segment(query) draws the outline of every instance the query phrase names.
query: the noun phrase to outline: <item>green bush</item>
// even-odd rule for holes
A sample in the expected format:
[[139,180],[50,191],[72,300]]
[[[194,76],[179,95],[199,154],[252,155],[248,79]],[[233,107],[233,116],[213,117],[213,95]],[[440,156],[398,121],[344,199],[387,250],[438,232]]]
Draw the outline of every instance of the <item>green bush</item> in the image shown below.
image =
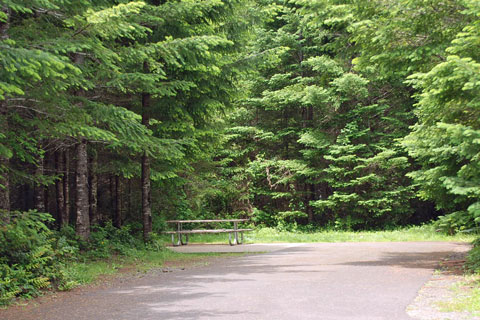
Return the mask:
[[437,229],[450,235],[452,235],[458,232],[463,232],[478,231],[478,228],[472,216],[469,212],[465,211],[457,211],[443,216],[439,216],[437,221],[433,224]]
[[114,254],[127,255],[132,251],[144,247],[143,239],[135,237],[132,233],[130,225],[126,225],[119,228],[114,227],[110,221],[104,226],[94,226],[90,235],[90,238],[88,242],[80,241],[79,239],[79,244],[88,259],[102,259],[107,258]]
[[480,238],[478,238],[471,244],[473,244],[473,248],[468,254],[466,261],[466,266],[469,271],[476,273],[480,273]]
[[60,260],[64,254],[74,253],[75,248],[66,244],[63,240],[57,239],[45,224],[54,221],[49,214],[33,211],[26,212],[14,212],[10,224],[0,224],[0,305],[6,304],[16,297],[30,297],[38,295],[41,290],[53,286],[62,286],[67,282],[62,264]]

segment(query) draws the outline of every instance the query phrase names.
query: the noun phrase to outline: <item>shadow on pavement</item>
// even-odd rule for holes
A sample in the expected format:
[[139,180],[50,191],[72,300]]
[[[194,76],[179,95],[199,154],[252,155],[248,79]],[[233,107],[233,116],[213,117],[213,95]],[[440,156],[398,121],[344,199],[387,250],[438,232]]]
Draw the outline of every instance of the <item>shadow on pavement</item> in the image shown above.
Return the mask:
[[[454,253],[466,250],[466,244],[450,244],[444,247],[434,243],[412,244],[361,244],[349,243],[327,244],[317,244],[292,246],[272,252],[220,259],[208,266],[202,266],[165,272],[161,269],[152,271],[140,278],[134,277],[118,282],[107,288],[94,288],[80,294],[72,294],[61,300],[32,308],[27,312],[20,312],[4,319],[36,319],[63,320],[67,314],[69,319],[127,320],[140,319],[229,319],[261,319],[265,312],[263,304],[272,301],[273,309],[268,311],[273,315],[285,305],[274,305],[277,299],[289,302],[303,297],[307,291],[314,296],[322,289],[334,300],[335,294],[343,301],[350,299],[349,305],[358,305],[359,309],[365,308],[366,301],[381,304],[397,300],[399,294],[395,292],[388,293],[380,282],[375,282],[377,276],[382,275],[386,277],[388,283],[397,281],[388,270],[402,268],[407,269],[418,269],[417,273],[428,274],[427,269],[434,269],[440,260]],[[375,285],[382,293],[381,297],[374,294],[370,297],[365,294]],[[365,311],[370,317],[357,319],[373,319],[375,308],[370,307]],[[398,316],[389,319],[404,319],[404,310],[400,308],[397,312]],[[342,309],[336,313],[348,313],[348,309]],[[403,271],[399,276],[404,277]],[[284,297],[296,297],[291,299]]]

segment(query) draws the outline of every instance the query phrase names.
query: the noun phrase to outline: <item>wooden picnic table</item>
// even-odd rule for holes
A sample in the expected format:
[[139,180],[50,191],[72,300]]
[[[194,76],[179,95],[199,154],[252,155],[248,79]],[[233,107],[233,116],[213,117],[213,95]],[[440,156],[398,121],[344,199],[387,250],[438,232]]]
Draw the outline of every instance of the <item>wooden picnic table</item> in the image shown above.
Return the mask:
[[[247,221],[250,219],[209,219],[207,220],[169,220],[165,222],[170,223],[174,223],[178,226],[176,231],[167,231],[164,233],[172,235],[172,244],[175,246],[188,244],[188,234],[197,234],[220,233],[229,233],[229,244],[232,245],[243,244],[243,233],[246,231],[252,231],[253,229],[238,228],[238,223]],[[184,230],[183,227],[184,224],[192,224],[194,223],[233,223],[233,229],[204,229]],[[183,239],[183,235],[185,235],[185,242]],[[175,241],[175,236],[177,236],[177,241]],[[240,240],[238,235],[240,232]],[[233,234],[233,240],[231,239]]]

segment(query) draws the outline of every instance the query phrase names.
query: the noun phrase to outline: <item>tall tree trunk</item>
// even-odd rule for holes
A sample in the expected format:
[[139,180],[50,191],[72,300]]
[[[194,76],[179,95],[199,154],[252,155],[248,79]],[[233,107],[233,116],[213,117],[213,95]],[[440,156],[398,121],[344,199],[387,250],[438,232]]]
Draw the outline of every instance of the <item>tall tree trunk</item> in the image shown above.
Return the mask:
[[17,201],[20,207],[20,211],[28,211],[28,192],[27,185],[25,184],[21,184],[19,187],[19,191],[17,196],[18,196]]
[[147,240],[149,239],[149,235],[152,231],[152,225],[151,202],[151,193],[150,170],[150,161],[146,151],[142,157],[142,175],[141,179],[142,187],[142,207],[143,223],[143,227],[144,239]]
[[98,161],[98,157],[96,152],[94,152],[89,162],[90,166],[89,175],[89,183],[90,187],[89,200],[90,205],[89,210],[90,218],[92,226],[99,223],[100,219],[98,213],[98,184],[97,169]]
[[312,224],[314,220],[314,211],[312,206],[309,202],[315,200],[315,194],[316,190],[315,189],[315,185],[310,183],[311,184],[305,184],[306,195],[305,198],[305,205],[306,211],[308,218],[308,224]]
[[112,225],[115,219],[115,204],[116,206],[115,197],[115,180],[113,174],[110,174],[109,177],[109,184],[110,204],[110,208],[109,213],[110,211],[110,216],[112,223]]
[[[308,217],[308,224],[312,224],[314,220],[314,210],[310,203],[311,201],[315,200],[315,185],[311,183],[305,181],[304,188],[304,200],[303,200],[306,213]],[[302,113],[303,119],[303,128],[313,128],[313,109],[312,105],[307,107],[303,107]]]
[[[9,166],[9,160],[7,156],[2,156],[0,153],[0,220],[6,223],[10,223],[10,196],[9,173],[8,174]],[[0,22],[0,40],[4,40],[9,38],[8,30],[10,24],[9,20],[10,16],[9,8],[5,5],[2,4],[1,11],[6,14],[7,18],[5,22]],[[0,133],[6,133],[8,130],[7,109],[5,101],[0,101]]]
[[63,182],[64,204],[64,210],[65,208],[64,214],[61,219],[61,225],[66,226],[70,223],[71,203],[70,194],[71,196],[70,187],[70,154],[68,149],[63,152],[63,156],[64,166],[63,164],[64,172]]
[[[35,182],[34,193],[34,207],[37,211],[41,212],[45,212],[45,187],[37,181]],[[38,160],[38,163],[35,169],[35,173],[34,173],[36,180],[41,180],[43,179],[44,171],[44,167],[45,157],[43,157]]]
[[0,220],[6,223],[10,223],[10,193],[9,176],[8,172],[9,162],[8,158],[0,156]]
[[64,191],[64,183],[66,172],[65,174],[64,166],[63,151],[59,150],[54,153],[55,161],[55,171],[57,175],[61,174],[63,178],[56,180],[55,184],[56,194],[56,198],[57,216],[60,227],[66,226],[69,223],[66,220],[66,213]]
[[75,199],[76,213],[76,234],[80,237],[85,240],[89,239],[90,232],[89,209],[88,175],[87,141],[84,139],[77,145],[76,152],[77,163],[76,164],[76,195]]
[[[9,160],[7,156],[2,156],[0,153],[0,220],[9,224],[10,220],[10,196],[9,173]],[[6,106],[4,101],[0,101],[0,130],[7,132],[8,128],[7,111]]]
[[114,184],[114,203],[115,201],[114,210],[114,214],[113,225],[119,229],[122,225],[121,204],[121,182],[120,178],[117,174],[115,177]]
[[[143,233],[145,241],[149,239],[150,234],[152,231],[152,223],[151,200],[151,192],[150,169],[150,160],[148,155],[146,151],[142,154],[141,173],[142,195],[142,205],[143,227]],[[151,100],[151,95],[148,93],[142,93],[142,124],[149,127],[149,111]],[[149,73],[149,66],[147,61],[145,61],[143,67],[145,73]]]
[[8,5],[2,5],[0,10],[4,13],[7,17],[6,21],[2,22],[0,22],[0,40],[5,40],[9,38],[9,34],[8,32],[10,25],[10,9],[6,6]]
[[127,205],[127,216],[130,217],[132,216],[132,212],[131,214],[132,208],[132,180],[130,179],[128,179],[128,188]]
[[[87,142],[86,138],[81,138],[76,148],[76,166],[75,201],[76,223],[76,234],[81,238],[85,240],[89,239],[90,233],[89,204],[88,172],[88,165]],[[79,66],[83,65],[84,61],[84,55],[81,53],[76,53],[74,57],[74,63]],[[82,91],[80,89],[74,94],[78,96],[82,95]],[[80,102],[79,107],[80,108],[84,107]]]

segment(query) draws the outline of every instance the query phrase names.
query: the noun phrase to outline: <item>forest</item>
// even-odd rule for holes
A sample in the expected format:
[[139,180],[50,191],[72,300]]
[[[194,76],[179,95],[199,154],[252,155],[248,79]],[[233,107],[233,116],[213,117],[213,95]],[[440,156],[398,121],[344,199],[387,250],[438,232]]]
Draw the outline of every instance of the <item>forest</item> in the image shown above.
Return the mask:
[[109,0],[1,0],[0,5],[0,303],[63,280],[56,267],[58,255],[94,248],[110,234],[151,244],[165,228],[167,219],[249,218],[256,228],[267,227],[305,232],[323,229],[348,230],[387,230],[434,221],[435,229],[448,234],[479,231],[480,205],[480,2],[476,0]]

